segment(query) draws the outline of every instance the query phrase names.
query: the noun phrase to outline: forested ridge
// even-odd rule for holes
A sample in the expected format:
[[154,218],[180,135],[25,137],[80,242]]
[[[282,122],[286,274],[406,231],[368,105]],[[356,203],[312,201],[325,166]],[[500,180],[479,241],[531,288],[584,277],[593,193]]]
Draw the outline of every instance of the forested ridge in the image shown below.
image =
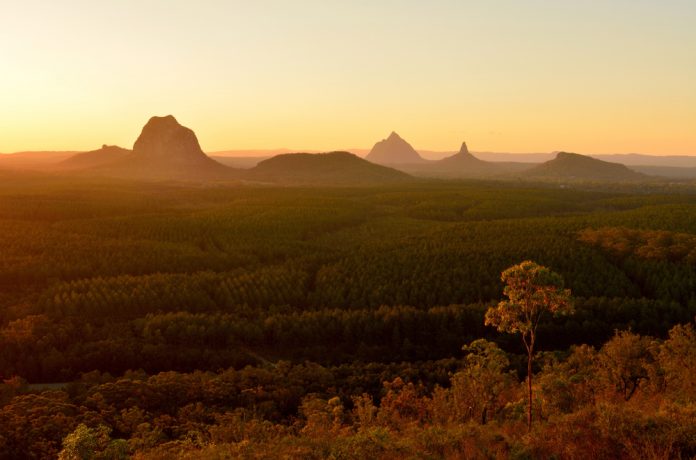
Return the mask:
[[[665,456],[696,456],[693,388],[696,300],[696,195],[687,188],[564,188],[491,182],[428,182],[380,187],[278,187],[133,183],[26,177],[0,183],[0,375],[5,379],[0,396],[0,450],[6,458],[53,458],[70,439],[91,438],[108,459],[125,453],[146,458],[241,456],[334,457],[338,458],[401,457],[407,452],[434,457],[578,457],[593,435],[603,456],[628,459],[639,444],[672,442]],[[547,441],[525,439],[520,383],[526,374],[519,339],[484,326],[484,312],[502,298],[501,271],[523,260],[533,260],[559,273],[574,296],[575,314],[540,324],[540,358],[535,368],[543,411],[537,430]],[[665,428],[650,439],[610,431],[610,417]],[[571,439],[568,429],[580,426],[586,431]],[[619,345],[635,354],[615,356]],[[563,442],[578,452],[555,450]],[[37,384],[61,383],[44,391]],[[625,379],[621,369],[639,372]]]

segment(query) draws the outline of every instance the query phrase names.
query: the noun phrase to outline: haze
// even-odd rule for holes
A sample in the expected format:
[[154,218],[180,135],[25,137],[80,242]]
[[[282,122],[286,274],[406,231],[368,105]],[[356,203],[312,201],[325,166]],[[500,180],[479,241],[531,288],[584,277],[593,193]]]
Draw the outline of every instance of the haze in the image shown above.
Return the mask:
[[368,147],[394,130],[405,135],[417,149],[455,150],[464,139],[476,150],[530,152],[560,150],[600,153],[637,152],[660,154],[696,154],[696,4],[691,1],[499,1],[494,2],[428,1],[333,2],[151,1],[92,2],[75,0],[58,2],[4,2],[0,22],[0,104],[0,151],[39,150],[90,150],[106,143],[130,147],[140,127],[134,120],[144,120],[153,114],[175,113],[184,125],[195,126],[204,151],[285,147],[320,150]]

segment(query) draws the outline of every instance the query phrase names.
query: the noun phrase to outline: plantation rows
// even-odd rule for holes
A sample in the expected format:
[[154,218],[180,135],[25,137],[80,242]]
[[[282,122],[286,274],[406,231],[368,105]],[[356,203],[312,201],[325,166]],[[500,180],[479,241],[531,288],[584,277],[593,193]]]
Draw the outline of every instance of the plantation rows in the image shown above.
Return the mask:
[[[501,270],[529,258],[560,273],[578,300],[578,315],[561,324],[550,324],[549,349],[564,348],[573,343],[602,343],[618,328],[631,327],[638,332],[660,336],[672,325],[694,317],[696,270],[688,248],[696,233],[696,197],[688,194],[646,194],[643,190],[593,191],[527,187],[490,183],[426,183],[408,187],[299,189],[79,183],[21,184],[9,182],[0,186],[0,322],[3,353],[0,375],[19,374],[33,380],[59,381],[95,369],[117,373],[130,369],[214,369],[282,358],[333,363],[355,360],[387,362],[395,360],[436,359],[453,355],[465,341],[486,335],[514,353],[520,346],[482,326],[482,311],[502,297]],[[611,240],[628,235],[642,244],[617,252]]]

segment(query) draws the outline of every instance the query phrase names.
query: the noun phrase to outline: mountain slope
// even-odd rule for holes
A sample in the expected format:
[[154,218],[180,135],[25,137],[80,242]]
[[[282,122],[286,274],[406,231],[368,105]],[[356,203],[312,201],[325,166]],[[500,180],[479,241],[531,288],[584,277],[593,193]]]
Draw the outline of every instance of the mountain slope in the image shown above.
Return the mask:
[[678,167],[696,167],[696,156],[680,155],[651,155],[630,153],[628,154],[593,154],[589,156],[606,161],[624,164],[630,167],[635,166],[655,166]]
[[524,172],[525,176],[533,178],[589,180],[610,181],[628,181],[645,179],[647,176],[634,171],[622,164],[608,162],[587,156],[573,153],[563,152],[559,152],[555,159],[546,162],[531,168]]
[[72,156],[62,161],[56,165],[56,168],[63,170],[74,170],[98,167],[116,162],[124,158],[133,151],[116,146],[111,146],[103,145],[101,149],[79,153]]
[[487,163],[475,157],[469,152],[466,142],[463,142],[460,149],[456,154],[449,156],[437,161],[438,164],[443,165],[482,165]]
[[372,163],[348,152],[332,152],[319,154],[298,153],[292,154],[282,154],[260,162],[257,166],[247,171],[244,175],[245,179],[278,183],[344,185],[354,184],[361,185],[374,185],[403,182],[413,179],[409,175],[391,168]]
[[482,175],[501,174],[507,172],[508,168],[502,163],[493,163],[482,160],[472,155],[469,151],[465,141],[463,142],[459,152],[453,155],[434,162],[433,169],[451,173],[455,175],[468,176]]
[[392,132],[389,137],[375,144],[365,159],[373,163],[384,165],[391,165],[404,164],[421,163],[426,162],[410,144],[404,140],[396,133]]

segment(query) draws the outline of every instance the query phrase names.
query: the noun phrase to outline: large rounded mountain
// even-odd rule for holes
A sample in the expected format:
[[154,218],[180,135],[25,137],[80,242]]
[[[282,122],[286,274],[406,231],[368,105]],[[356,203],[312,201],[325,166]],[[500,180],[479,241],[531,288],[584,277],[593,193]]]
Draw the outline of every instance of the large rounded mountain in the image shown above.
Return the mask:
[[161,117],[152,117],[143,128],[140,135],[134,144],[132,154],[124,160],[124,166],[135,172],[139,171],[145,174],[151,174],[170,177],[195,178],[225,177],[229,175],[232,170],[210,158],[202,151],[195,133],[190,129],[181,125],[172,115]]
[[204,180],[236,178],[238,171],[225,166],[210,158],[202,151],[195,133],[190,129],[181,125],[172,115],[162,117],[154,116],[144,126],[132,149],[114,159],[111,151],[106,150],[91,152],[91,161],[94,167],[90,169],[90,172],[113,176],[142,179]]
[[153,116],[146,124],[133,146],[133,154],[142,160],[157,162],[164,161],[168,163],[190,164],[203,163],[209,163],[214,160],[208,158],[202,150],[195,134],[191,129],[182,126],[171,114],[163,117]]

